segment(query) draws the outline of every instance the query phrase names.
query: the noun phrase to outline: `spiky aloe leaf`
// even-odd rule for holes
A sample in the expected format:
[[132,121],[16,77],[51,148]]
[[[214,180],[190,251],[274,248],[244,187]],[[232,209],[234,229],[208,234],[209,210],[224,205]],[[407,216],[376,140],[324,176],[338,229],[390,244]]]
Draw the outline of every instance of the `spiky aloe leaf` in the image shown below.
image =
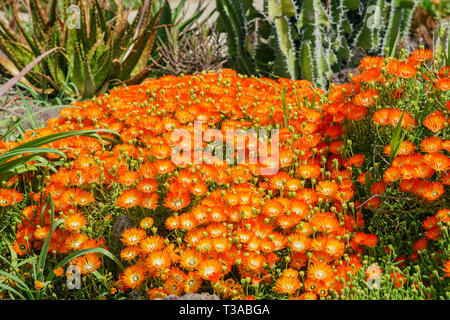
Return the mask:
[[148,21],[144,22],[144,26],[141,32],[136,39],[130,48],[131,52],[122,63],[122,73],[120,77],[121,80],[125,80],[135,75],[142,70],[147,63],[152,50],[155,39],[157,32],[156,26],[160,18],[162,11],[160,11],[153,17]]
[[55,51],[62,48],[54,48],[44,53],[38,57],[34,60],[18,74],[8,81],[5,85],[0,88],[0,97],[4,94],[22,78],[37,64],[43,59],[50,54]]

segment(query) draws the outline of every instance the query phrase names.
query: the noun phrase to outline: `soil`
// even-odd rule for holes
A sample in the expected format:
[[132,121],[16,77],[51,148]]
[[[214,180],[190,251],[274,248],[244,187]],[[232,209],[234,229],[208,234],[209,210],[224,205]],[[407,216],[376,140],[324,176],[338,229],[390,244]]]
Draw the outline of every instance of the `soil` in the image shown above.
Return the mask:
[[356,68],[345,68],[347,69],[343,69],[339,72],[333,74],[330,78],[330,82],[338,85],[341,84],[348,83],[349,81],[349,74],[353,74],[354,75],[359,74],[359,70]]

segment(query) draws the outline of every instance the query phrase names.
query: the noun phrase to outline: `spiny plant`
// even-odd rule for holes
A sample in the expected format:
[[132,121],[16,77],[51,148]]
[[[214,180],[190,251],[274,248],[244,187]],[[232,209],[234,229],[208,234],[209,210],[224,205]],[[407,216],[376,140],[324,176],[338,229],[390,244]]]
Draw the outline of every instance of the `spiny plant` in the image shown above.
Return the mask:
[[435,50],[437,58],[441,58],[446,66],[450,66],[450,17],[445,20],[443,19],[439,21],[438,27],[436,31],[435,40]]
[[[134,18],[130,17],[131,10],[125,8],[120,0],[113,19],[108,20],[105,13],[107,1],[101,0],[88,1],[84,0],[65,1],[62,5],[55,0],[49,1],[45,7],[39,0],[28,0],[24,6],[12,0],[12,27],[0,19],[0,48],[9,59],[0,58],[0,63],[10,74],[15,75],[43,52],[56,47],[61,48],[52,55],[44,59],[40,65],[35,67],[26,74],[25,78],[29,85],[46,92],[64,92],[68,95],[76,95],[82,98],[88,98],[104,92],[113,85],[118,83],[133,84],[140,82],[152,71],[152,65],[147,65],[152,51],[162,10],[152,15],[151,0],[146,0]],[[21,10],[25,10],[29,17],[31,30],[25,27],[19,16]]]
[[158,73],[166,75],[196,74],[203,71],[219,71],[227,60],[226,47],[219,34],[215,32],[215,27],[199,25],[190,32],[186,31],[179,33],[180,30],[176,28],[166,30],[168,40],[165,42],[161,41],[158,45],[158,49],[162,57],[157,69]]
[[350,64],[352,59],[361,49],[377,55],[388,50],[389,56],[394,53],[399,38],[407,38],[413,12],[419,0],[396,0],[391,3],[383,0],[372,0],[361,2],[357,0],[265,0],[263,11],[256,10],[251,0],[216,0],[221,28],[228,34],[229,54],[233,58],[232,63],[234,68],[243,73],[272,75],[294,79],[303,78],[311,81],[324,89],[331,74]]

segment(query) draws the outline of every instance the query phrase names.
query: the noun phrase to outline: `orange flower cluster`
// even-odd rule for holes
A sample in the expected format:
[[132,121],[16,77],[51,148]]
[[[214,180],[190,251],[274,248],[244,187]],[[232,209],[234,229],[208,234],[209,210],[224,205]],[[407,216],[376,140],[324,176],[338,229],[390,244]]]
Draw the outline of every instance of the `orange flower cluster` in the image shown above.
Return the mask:
[[[395,158],[391,161],[384,160],[388,166],[382,171],[380,181],[373,181],[372,172],[362,172],[357,180],[362,184],[366,184],[369,177],[371,182],[370,191],[373,196],[363,203],[367,209],[377,209],[381,204],[380,197],[393,188],[397,188],[402,192],[410,193],[419,198],[418,203],[424,202],[428,206],[433,205],[437,213],[426,218],[423,222],[425,236],[414,243],[410,257],[411,261],[417,261],[419,257],[418,252],[426,250],[430,240],[439,240],[442,236],[442,232],[437,223],[441,222],[444,228],[448,228],[449,210],[442,207],[447,205],[448,194],[446,189],[450,182],[450,159],[449,120],[450,103],[448,92],[450,88],[450,69],[444,66],[436,72],[435,66],[431,66],[426,63],[433,59],[433,51],[425,49],[418,49],[401,61],[393,58],[369,57],[362,59],[359,68],[361,74],[354,76],[351,83],[335,88],[335,95],[343,107],[335,109],[346,115],[346,119],[352,121],[363,121],[380,136],[380,132],[391,134],[401,120],[401,128],[406,131],[405,138],[398,146],[398,150],[392,150],[392,144],[384,146],[384,156],[388,159]],[[398,278],[399,274],[391,274],[397,288],[402,285]],[[407,259],[404,255],[397,258],[404,261],[399,266],[404,265]],[[346,94],[337,94],[346,88]],[[421,99],[417,91],[428,100]],[[358,239],[358,235],[354,235],[353,242]],[[425,90],[413,90],[421,87]]]
[[15,190],[2,188],[1,190],[0,188],[0,207],[4,207],[19,203],[23,200],[23,195]]
[[[443,233],[441,228],[446,228],[447,230],[450,225],[450,209],[439,209],[435,215],[428,216],[422,223],[422,225],[425,230],[425,237],[419,239],[414,243],[413,248],[414,252],[410,254],[410,259],[413,261],[417,261],[419,258],[418,252],[420,251],[427,250],[430,241],[437,241],[444,238]],[[450,277],[450,273],[448,272],[450,264],[447,257],[447,261],[448,262],[444,263],[443,269],[446,277]],[[439,258],[436,258],[439,263],[442,262]],[[435,251],[435,253],[440,253],[439,251]]]
[[[430,98],[440,92],[444,92],[450,89],[446,84],[450,80],[448,68],[443,67],[437,73],[427,72],[422,73],[423,79],[417,79],[419,70],[427,70],[424,64],[433,57],[433,52],[426,49],[417,49],[404,61],[374,57],[367,57],[361,60],[359,68],[361,74],[353,76],[352,83],[334,87],[333,103],[341,107],[335,109],[336,117],[343,120],[345,114],[347,120],[356,121],[362,120],[367,121],[366,116],[370,116],[375,127],[394,127],[401,121],[401,127],[407,130],[422,130],[426,136],[422,141],[411,141],[405,140],[400,143],[396,156],[390,165],[382,174],[382,180],[375,183],[371,188],[373,194],[383,195],[387,186],[398,184],[399,191],[411,193],[420,198],[429,202],[437,201],[445,192],[445,188],[450,182],[450,159],[448,155],[450,151],[450,140],[448,140],[448,129],[450,101],[436,103],[438,110],[423,110],[417,111],[412,106],[406,105],[402,108],[384,107],[388,102],[400,105],[405,93],[405,78],[409,81],[425,81]],[[374,209],[380,205],[380,198],[373,198],[365,204],[367,208]],[[385,146],[384,151],[385,156],[389,158],[393,153],[391,144]],[[363,172],[357,180],[361,183],[366,184],[365,179],[367,172]],[[381,101],[380,96],[388,97]]]
[[[104,239],[97,240],[89,238],[88,236],[81,232],[81,228],[87,223],[82,213],[76,211],[75,207],[67,210],[67,215],[63,214],[60,218],[64,219],[62,227],[55,230],[52,234],[48,251],[52,254],[65,254],[76,251],[85,249],[102,247],[107,249]],[[27,206],[22,212],[24,218],[17,228],[13,248],[17,254],[22,255],[26,254],[33,249],[40,250],[50,231],[51,225],[51,219],[49,207],[45,204]],[[101,263],[100,258],[95,254],[88,254],[75,259],[70,263],[78,265],[81,274],[90,273],[98,269]]]
[[[225,69],[221,72],[179,77],[170,76],[146,81],[142,85],[116,88],[109,93],[62,110],[59,118],[49,120],[46,127],[27,135],[26,141],[57,132],[81,129],[110,129],[120,134],[122,143],[115,145],[93,138],[83,137],[67,138],[53,143],[52,148],[62,148],[73,161],[50,176],[41,192],[29,195],[38,203],[42,197],[52,195],[55,210],[65,222],[52,235],[51,252],[58,253],[101,246],[105,247],[104,241],[89,238],[84,227],[90,225],[89,214],[97,205],[98,193],[107,192],[116,209],[123,212],[138,210],[146,215],[138,227],[125,230],[122,235],[123,249],[120,255],[129,265],[120,276],[119,289],[142,289],[145,280],[151,298],[169,294],[192,293],[209,284],[225,298],[243,298],[242,283],[259,288],[272,288],[274,293],[293,298],[312,299],[329,295],[333,290],[339,293],[344,284],[335,277],[348,279],[348,274],[361,267],[359,255],[367,247],[377,246],[378,237],[358,231],[365,225],[361,212],[355,210],[352,168],[361,166],[365,159],[361,154],[346,158],[342,156],[344,128],[342,122],[347,118],[354,120],[363,119],[379,98],[375,91],[364,92],[351,85],[335,86],[326,101],[325,93],[307,81],[275,80],[239,77],[234,71]],[[222,132],[264,128],[279,129],[279,148],[276,162],[266,155],[258,158],[258,163],[217,163],[211,160],[217,157],[207,150],[208,140],[195,144],[194,124],[200,121],[203,133],[212,128]],[[18,229],[15,250],[22,254],[31,248],[38,249],[50,228],[50,217],[41,204],[26,207],[24,214],[27,218]],[[172,152],[182,141],[174,129],[183,129],[191,133],[191,139],[182,143],[191,148],[193,157],[184,163],[172,162]],[[80,256],[75,262],[83,274],[99,269],[101,262],[96,254]],[[262,173],[268,168],[280,168],[276,174]],[[349,103],[345,98],[353,92],[358,98]],[[253,142],[243,134],[246,147]],[[194,164],[195,157],[203,161]]]
[[[246,279],[253,285],[270,285],[273,280],[279,278],[273,285],[275,292],[310,298],[317,295],[326,296],[331,288],[341,288],[342,284],[335,281],[333,277],[348,277],[347,272],[356,270],[349,265],[359,265],[359,259],[354,255],[351,263],[340,265],[345,254],[361,253],[364,246],[376,246],[377,236],[364,234],[355,242],[349,241],[362,222],[361,215],[349,209],[354,194],[350,168],[361,165],[364,160],[359,157],[343,159],[339,153],[341,144],[335,140],[344,133],[342,126],[336,124],[333,115],[322,109],[318,101],[324,93],[306,81],[271,80],[239,77],[230,69],[218,74],[212,73],[197,76],[169,77],[148,81],[140,86],[119,88],[93,102],[85,102],[79,116],[64,109],[61,115],[69,119],[79,118],[83,121],[91,120],[92,104],[104,111],[104,118],[97,115],[97,125],[102,122],[106,128],[119,130],[125,143],[114,147],[111,152],[96,152],[100,170],[108,184],[117,184],[123,189],[114,204],[127,210],[136,207],[145,208],[150,215],[164,207],[170,212],[165,218],[163,234],[149,233],[154,221],[142,221],[139,228],[128,229],[122,234],[123,249],[120,256],[131,264],[121,276],[119,288],[126,289],[138,289],[147,278],[160,286],[149,291],[149,297],[159,297],[163,294],[195,293],[205,283],[209,283],[226,298],[243,289],[231,278]],[[284,118],[281,90],[286,88],[286,103],[290,111],[288,128],[280,128],[279,163],[268,163],[266,159],[259,163],[220,164],[207,162],[213,156],[203,150],[204,163],[175,165],[170,158],[173,147],[179,142],[173,134],[174,129],[185,129],[192,133],[194,120],[203,121],[204,131],[211,127],[224,132],[228,129],[245,129],[282,123]],[[313,285],[301,290],[298,284],[288,290],[275,270],[286,262],[294,272],[289,277],[295,276],[299,283],[307,281]],[[280,171],[273,175],[261,175],[261,167],[279,167]],[[195,158],[199,150],[190,141]],[[306,271],[306,277],[299,277],[300,270]]]

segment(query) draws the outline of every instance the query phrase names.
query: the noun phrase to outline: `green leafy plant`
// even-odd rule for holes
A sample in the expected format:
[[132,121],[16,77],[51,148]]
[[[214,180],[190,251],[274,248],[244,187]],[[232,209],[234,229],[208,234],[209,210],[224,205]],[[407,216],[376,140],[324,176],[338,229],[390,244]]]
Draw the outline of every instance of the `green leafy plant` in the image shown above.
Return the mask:
[[[42,53],[53,48],[59,48],[53,55],[45,58],[40,65],[32,68],[25,76],[26,83],[37,90],[56,93],[63,92],[67,94],[87,98],[104,92],[113,85],[122,83],[129,84],[139,83],[152,71],[152,65],[147,65],[152,51],[162,10],[152,15],[151,1],[146,1],[135,17],[131,19],[131,9],[125,9],[121,0],[112,20],[107,20],[105,12],[106,8],[105,1],[97,0],[93,1],[79,0],[70,2],[66,0],[61,7],[56,0],[49,1],[45,8],[38,0],[27,0],[25,9],[13,0],[13,25],[11,26],[0,20],[0,49],[7,55],[8,59],[0,58],[0,64],[13,75],[17,73]],[[19,9],[26,11],[31,21],[32,30],[26,30],[19,16]]]
[[[40,250],[39,255],[34,255],[25,259],[19,260],[11,244],[7,243],[10,253],[10,260],[0,254],[0,260],[8,266],[10,271],[6,271],[0,270],[0,288],[7,292],[11,299],[18,298],[25,300],[37,300],[42,299],[47,289],[54,279],[55,275],[54,270],[65,267],[71,261],[81,256],[92,253],[96,253],[101,254],[109,258],[116,263],[120,270],[123,270],[123,266],[119,260],[109,251],[101,247],[79,250],[67,255],[64,259],[52,266],[48,264],[48,256],[50,244],[53,235],[55,231],[64,221],[64,219],[59,219],[55,221],[55,216],[52,198],[50,196],[44,208],[48,207],[51,219],[51,228]],[[25,270],[27,265],[31,265],[32,273],[28,280],[24,276]],[[38,281],[45,286],[41,290],[37,290],[34,284]],[[95,271],[96,277],[102,279],[98,271]],[[5,280],[9,280],[10,283],[5,283]]]

